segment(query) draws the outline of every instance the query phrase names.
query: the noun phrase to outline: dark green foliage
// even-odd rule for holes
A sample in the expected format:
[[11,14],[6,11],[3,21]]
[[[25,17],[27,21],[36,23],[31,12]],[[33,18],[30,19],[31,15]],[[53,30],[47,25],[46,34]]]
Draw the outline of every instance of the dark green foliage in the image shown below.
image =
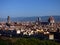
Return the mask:
[[60,45],[60,43],[54,42],[56,41],[45,40],[41,40],[34,38],[11,38],[13,39],[8,39],[6,40],[0,39],[0,45]]

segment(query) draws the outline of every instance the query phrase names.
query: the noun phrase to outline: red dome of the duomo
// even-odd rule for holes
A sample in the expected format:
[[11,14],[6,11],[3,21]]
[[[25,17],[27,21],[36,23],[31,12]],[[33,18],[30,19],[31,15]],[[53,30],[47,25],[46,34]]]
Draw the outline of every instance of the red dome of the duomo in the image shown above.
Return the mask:
[[50,21],[54,21],[54,19],[51,15],[48,20],[50,23]]
[[55,20],[54,19],[51,15],[49,19],[51,20]]

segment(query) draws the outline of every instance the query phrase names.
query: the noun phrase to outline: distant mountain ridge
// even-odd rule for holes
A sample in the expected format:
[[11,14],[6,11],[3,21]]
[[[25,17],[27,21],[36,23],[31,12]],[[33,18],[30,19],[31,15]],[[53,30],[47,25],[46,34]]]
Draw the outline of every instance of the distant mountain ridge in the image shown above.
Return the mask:
[[[15,17],[10,17],[10,20],[14,22],[14,21],[18,22],[19,21],[36,21],[38,16],[35,16],[31,17],[17,17],[13,18]],[[40,21],[44,21],[45,22],[46,21],[47,22],[50,16],[39,16],[40,20]],[[56,22],[60,22],[60,16],[53,16]],[[0,18],[0,22],[5,21],[6,23],[7,19],[8,18]]]

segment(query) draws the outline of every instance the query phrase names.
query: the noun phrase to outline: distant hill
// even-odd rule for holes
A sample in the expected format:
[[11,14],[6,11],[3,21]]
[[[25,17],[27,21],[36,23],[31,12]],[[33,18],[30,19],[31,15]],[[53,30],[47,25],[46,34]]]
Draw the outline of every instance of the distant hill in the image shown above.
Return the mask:
[[[14,17],[16,18],[12,17],[11,16],[11,21],[36,21],[37,20],[37,16],[33,16],[35,17]],[[51,16],[39,16],[40,20],[41,21],[45,21],[43,22],[48,21],[48,18]],[[55,22],[60,22],[60,16],[53,16],[55,20]],[[5,21],[7,21],[7,18],[0,18],[0,22]]]

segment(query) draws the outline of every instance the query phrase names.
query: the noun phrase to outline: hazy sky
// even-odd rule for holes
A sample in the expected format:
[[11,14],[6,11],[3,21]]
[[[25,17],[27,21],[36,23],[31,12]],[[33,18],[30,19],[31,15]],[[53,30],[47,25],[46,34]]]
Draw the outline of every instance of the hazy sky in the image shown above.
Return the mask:
[[0,17],[7,17],[9,15],[11,17],[23,17],[24,15],[24,17],[37,16],[44,16],[49,15],[47,16],[52,15],[60,15],[60,0],[0,0]]

